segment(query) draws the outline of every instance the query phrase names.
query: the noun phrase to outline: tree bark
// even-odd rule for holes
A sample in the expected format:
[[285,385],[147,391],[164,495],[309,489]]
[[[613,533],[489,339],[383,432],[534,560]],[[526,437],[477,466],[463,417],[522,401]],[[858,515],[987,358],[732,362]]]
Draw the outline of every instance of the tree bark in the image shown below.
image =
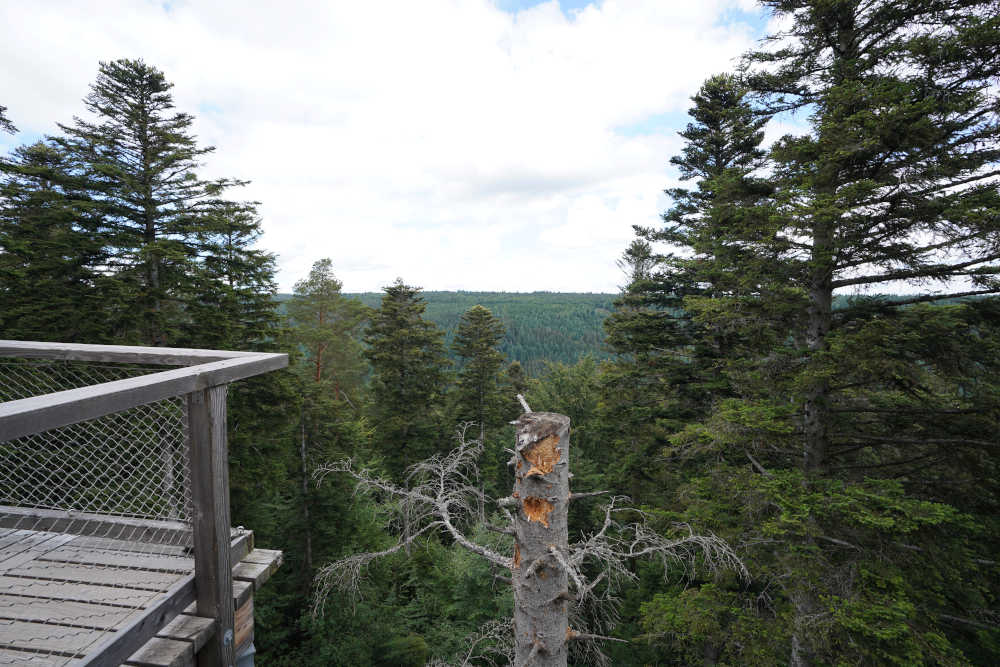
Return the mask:
[[569,595],[567,570],[559,562],[565,560],[568,549],[568,519],[569,489],[568,456],[570,429],[569,417],[553,413],[525,413],[515,422],[517,431],[514,497],[518,504],[515,520],[515,548],[512,571],[514,600],[515,666],[562,667],[567,666],[568,614]]

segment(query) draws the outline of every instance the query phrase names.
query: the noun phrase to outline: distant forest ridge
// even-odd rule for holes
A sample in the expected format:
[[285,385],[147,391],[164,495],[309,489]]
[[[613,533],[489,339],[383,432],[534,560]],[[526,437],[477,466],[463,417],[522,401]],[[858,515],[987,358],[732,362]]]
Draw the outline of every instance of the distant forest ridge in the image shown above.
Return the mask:
[[[507,332],[499,348],[509,362],[519,361],[531,377],[537,377],[544,372],[546,361],[573,364],[586,355],[599,360],[609,358],[612,354],[604,344],[605,334],[602,323],[612,311],[617,294],[597,293],[434,291],[423,291],[422,295],[427,304],[425,317],[445,331],[445,343],[449,348],[462,314],[475,305],[482,305],[503,321]],[[344,296],[357,298],[370,307],[378,309],[384,292],[345,293]],[[851,300],[865,297],[834,295],[834,310],[843,307]],[[890,301],[900,300],[913,295],[880,295],[873,297]],[[967,297],[938,301],[938,306],[971,299]],[[276,295],[279,301],[285,301],[293,295],[285,293]]]
[[[482,305],[503,321],[507,332],[499,348],[508,361],[519,361],[530,375],[536,377],[544,371],[545,362],[574,363],[587,354],[599,360],[611,355],[604,345],[603,321],[612,311],[617,294],[535,292],[531,293],[452,291],[425,291],[421,293],[427,304],[425,318],[444,330],[449,348],[462,314],[475,305]],[[383,292],[345,293],[345,296],[358,298],[367,306],[378,308],[381,302]],[[291,294],[278,294],[278,300],[285,301]]]

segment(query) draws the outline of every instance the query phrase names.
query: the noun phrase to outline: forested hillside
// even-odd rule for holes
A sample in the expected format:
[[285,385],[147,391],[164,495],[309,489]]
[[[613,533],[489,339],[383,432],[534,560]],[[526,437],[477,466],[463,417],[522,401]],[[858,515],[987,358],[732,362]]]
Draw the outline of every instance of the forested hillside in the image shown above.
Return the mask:
[[[380,293],[344,294],[335,263],[320,256],[288,295],[275,294],[275,257],[266,251],[257,204],[241,200],[238,178],[202,179],[200,158],[215,149],[198,144],[162,70],[139,59],[102,62],[78,117],[0,160],[0,338],[271,350],[290,353],[290,368],[233,385],[228,396],[232,519],[255,531],[257,545],[284,550],[286,563],[256,598],[256,640],[260,665],[505,665],[516,643],[528,664],[557,655],[574,665],[1000,665],[1000,96],[1000,1],[766,0],[773,33],[731,69],[706,79],[693,94],[678,154],[668,158],[679,174],[660,223],[638,227],[620,260],[627,283],[620,294],[424,292],[398,278]],[[561,584],[531,612],[564,620],[559,636],[514,637],[512,618],[531,577]],[[535,412],[559,412],[572,420],[570,459],[557,448],[570,431],[538,432],[539,453],[516,440],[511,422],[525,411],[519,393]],[[513,524],[541,531],[555,515],[571,546],[543,545],[527,563]],[[564,495],[513,496],[513,481],[556,471]],[[17,100],[1,100],[0,131],[14,132]]]
[[[505,334],[499,344],[499,350],[510,361],[519,361],[531,376],[542,374],[546,362],[575,363],[585,355],[599,359],[607,358],[609,353],[604,343],[603,321],[612,312],[615,296],[608,294],[538,292],[532,293],[423,291],[422,295],[426,303],[425,318],[445,331],[445,343],[450,346],[462,315],[475,305],[482,305],[492,312],[505,326]],[[380,293],[344,293],[349,297],[355,297],[369,307],[378,307],[382,297]],[[286,301],[292,295],[278,294],[280,301]]]

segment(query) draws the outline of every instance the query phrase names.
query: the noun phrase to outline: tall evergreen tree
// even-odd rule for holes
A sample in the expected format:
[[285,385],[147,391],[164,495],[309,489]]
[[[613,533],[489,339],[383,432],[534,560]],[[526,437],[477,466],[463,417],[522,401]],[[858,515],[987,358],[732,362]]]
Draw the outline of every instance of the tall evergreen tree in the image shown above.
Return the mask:
[[364,338],[368,347],[365,354],[372,368],[372,418],[379,450],[395,474],[399,474],[410,465],[450,446],[442,426],[443,395],[446,387],[448,363],[443,342],[443,331],[422,318],[425,306],[418,289],[398,280],[385,288],[381,306],[375,314]]
[[[711,198],[678,203],[659,237],[686,246],[692,257],[680,265],[703,291],[687,295],[682,305],[697,326],[694,350],[696,367],[700,344],[725,336],[732,342],[713,363],[724,386],[702,418],[671,435],[666,454],[705,465],[705,475],[692,474],[679,492],[685,516],[711,522],[751,546],[759,591],[738,591],[709,584],[651,606],[647,630],[670,634],[670,620],[709,613],[725,630],[695,638],[697,653],[718,659],[786,661],[796,665],[840,661],[901,663],[995,661],[996,631],[977,620],[996,603],[997,587],[962,584],[979,562],[996,561],[994,483],[986,480],[976,490],[955,480],[995,479],[995,448],[981,437],[996,430],[996,412],[986,406],[996,395],[996,305],[990,300],[948,306],[929,303],[998,293],[998,100],[988,83],[999,73],[997,2],[766,1],[792,27],[775,37],[775,49],[750,54],[746,82],[766,115],[799,108],[809,112],[810,134],[784,137],[772,149],[766,183],[750,172],[700,176]],[[876,296],[903,281],[923,293],[894,298]],[[758,611],[750,615],[726,613],[735,606]],[[710,152],[688,136],[690,150]],[[858,293],[836,299],[834,291]]]
[[345,297],[341,294],[342,283],[334,276],[331,259],[322,259],[313,264],[308,277],[296,283],[294,295],[287,303],[287,311],[295,327],[295,338],[306,350],[306,355],[314,382],[329,381],[336,395],[350,400],[348,393],[360,387],[366,371],[359,341],[361,327],[369,311],[359,300]]
[[303,584],[308,589],[313,566],[313,536],[316,520],[312,506],[320,500],[310,482],[314,465],[333,457],[353,454],[353,448],[363,437],[364,426],[358,422],[360,415],[356,409],[360,399],[358,394],[366,371],[359,340],[361,328],[369,310],[356,299],[348,299],[341,294],[342,283],[334,276],[331,259],[326,258],[314,263],[307,278],[296,282],[294,296],[286,303],[292,326],[291,339],[305,350],[304,360],[298,365],[301,396],[298,439],[299,448],[303,519],[301,534],[305,537]]
[[113,281],[100,269],[105,263],[107,250],[96,231],[97,219],[92,212],[92,206],[66,171],[67,156],[57,147],[45,142],[17,148],[9,159],[0,162],[0,331],[6,338],[71,342],[109,342],[114,339],[105,322],[106,303],[114,298]]
[[97,78],[84,102],[94,120],[75,118],[73,125],[59,125],[65,135],[51,139],[66,155],[72,171],[82,180],[101,218],[101,233],[110,252],[105,269],[119,281],[123,298],[116,325],[123,340],[158,345],[177,342],[188,304],[206,291],[197,281],[206,277],[201,262],[206,257],[220,258],[221,247],[233,225],[242,225],[241,244],[253,236],[258,227],[252,204],[241,204],[221,199],[226,189],[243,183],[232,179],[202,180],[195,175],[201,160],[215,148],[199,146],[190,131],[194,117],[174,110],[171,87],[160,70],[137,59],[101,63]]
[[504,422],[505,398],[502,394],[501,370],[504,359],[498,348],[505,332],[503,323],[484,307],[478,304],[464,313],[459,324],[452,347],[460,362],[455,389],[455,407],[458,420],[476,422],[479,426],[480,440],[485,442],[487,428],[498,426]]
[[222,201],[207,209],[202,218],[205,229],[196,235],[200,246],[197,260],[189,267],[192,287],[184,301],[184,315],[177,340],[181,345],[219,349],[260,349],[273,348],[281,336],[279,330],[282,325],[276,304],[275,255],[255,247],[261,233],[259,217],[254,203]]

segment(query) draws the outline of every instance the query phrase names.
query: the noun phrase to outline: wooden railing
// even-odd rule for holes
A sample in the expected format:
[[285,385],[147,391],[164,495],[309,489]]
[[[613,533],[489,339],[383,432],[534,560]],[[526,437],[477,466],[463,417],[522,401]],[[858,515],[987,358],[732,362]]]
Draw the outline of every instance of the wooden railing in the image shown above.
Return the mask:
[[[198,665],[235,665],[233,592],[231,575],[233,544],[230,523],[228,456],[226,425],[226,400],[228,383],[286,367],[288,355],[208,350],[0,341],[0,357],[120,364],[180,366],[157,372],[0,403],[0,443],[95,419],[170,398],[181,397],[185,403],[187,447],[191,505],[191,526],[195,569],[192,582],[182,582],[164,596],[164,601],[91,649],[82,664],[119,665],[194,599],[197,603],[197,614],[217,620],[217,632],[199,654]],[[53,525],[58,530],[58,512],[53,512]]]

